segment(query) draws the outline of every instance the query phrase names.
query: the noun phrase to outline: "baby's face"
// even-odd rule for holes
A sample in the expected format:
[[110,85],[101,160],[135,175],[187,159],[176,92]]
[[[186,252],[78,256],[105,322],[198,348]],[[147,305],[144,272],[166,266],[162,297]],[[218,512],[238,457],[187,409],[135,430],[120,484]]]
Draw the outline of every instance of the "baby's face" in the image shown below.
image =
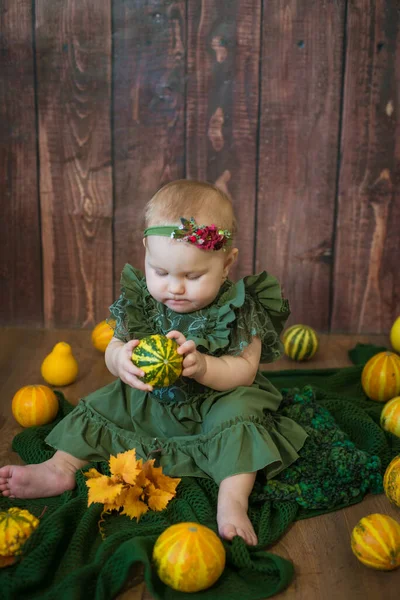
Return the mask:
[[150,236],[146,238],[146,250],[145,265],[146,281],[149,292],[154,298],[176,312],[185,313],[196,311],[209,305],[216,297],[233,261],[236,257],[237,250],[225,251],[208,251],[202,250],[186,242],[182,242],[161,236]]

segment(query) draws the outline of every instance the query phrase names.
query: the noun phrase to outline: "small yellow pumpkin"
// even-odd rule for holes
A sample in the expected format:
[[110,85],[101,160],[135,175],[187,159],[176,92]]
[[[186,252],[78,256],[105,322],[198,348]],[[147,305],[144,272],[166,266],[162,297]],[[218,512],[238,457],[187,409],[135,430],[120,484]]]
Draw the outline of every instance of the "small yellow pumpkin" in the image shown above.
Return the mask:
[[43,425],[52,422],[55,418],[58,412],[59,405],[56,395],[48,386],[40,385],[29,385],[23,387],[17,391],[12,400],[12,412],[14,417],[19,424],[24,427]]
[[381,402],[386,402],[391,399],[400,394],[400,357],[394,353],[389,351],[385,351],[377,354],[370,359],[365,365],[362,372],[361,382],[365,393],[370,399]]
[[17,555],[21,553],[21,548],[26,541],[39,524],[39,520],[27,510],[14,507],[0,513],[0,557],[7,557]]
[[308,326],[299,324],[290,327],[283,333],[283,341],[285,353],[290,359],[297,361],[303,361],[311,359],[318,349],[318,338],[315,330]]
[[185,522],[170,526],[160,535],[155,544],[153,551],[153,558],[159,577],[165,584],[178,591],[187,592],[196,592],[207,588],[213,585],[221,575],[225,566],[225,549],[219,537],[209,528],[194,522]]
[[400,508],[400,455],[394,458],[388,466],[385,472],[383,481],[383,485],[385,493],[390,502],[394,504]]
[[391,344],[394,350],[398,353],[400,353],[400,316],[398,316],[396,320],[394,322],[391,328],[390,334],[390,338]]
[[41,374],[45,381],[50,384],[56,386],[65,386],[74,382],[78,374],[78,364],[74,356],[73,356],[71,347],[68,343],[62,342],[58,342],[54,347],[52,351],[44,360],[41,367]]
[[393,570],[400,566],[400,524],[395,520],[389,516],[375,513],[362,518],[352,531],[351,538],[351,547],[353,552],[360,562],[369,567],[379,570]]
[[397,396],[385,404],[382,410],[380,419],[380,423],[383,429],[392,433],[398,437],[400,437],[400,396]]
[[107,347],[113,336],[114,332],[115,324],[116,324],[115,320],[109,319],[108,321],[104,320],[98,323],[93,330],[91,336],[92,343],[95,348],[100,351],[104,353]]

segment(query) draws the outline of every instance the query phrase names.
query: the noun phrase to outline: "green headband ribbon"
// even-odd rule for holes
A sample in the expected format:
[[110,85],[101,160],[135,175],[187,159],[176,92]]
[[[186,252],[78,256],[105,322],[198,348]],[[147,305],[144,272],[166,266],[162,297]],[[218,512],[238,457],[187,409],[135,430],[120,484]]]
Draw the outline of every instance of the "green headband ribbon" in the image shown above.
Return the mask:
[[144,231],[144,237],[147,237],[152,235],[163,236],[171,237],[174,232],[177,228],[176,226],[154,226],[152,227],[146,228]]
[[216,225],[205,226],[205,225],[198,226],[193,217],[189,220],[181,217],[181,225],[177,227],[175,226],[155,226],[144,229],[144,236],[147,237],[153,235],[166,236],[181,241],[185,241],[192,244],[201,249],[206,250],[212,250],[216,251],[232,244],[232,233],[228,230],[219,229]]

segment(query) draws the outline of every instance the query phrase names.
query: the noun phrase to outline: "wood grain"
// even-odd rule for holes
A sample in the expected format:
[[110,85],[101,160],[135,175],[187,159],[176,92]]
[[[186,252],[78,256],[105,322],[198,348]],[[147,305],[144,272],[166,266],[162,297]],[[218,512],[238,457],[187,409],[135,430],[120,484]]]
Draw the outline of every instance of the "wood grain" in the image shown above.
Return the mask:
[[[400,510],[390,505],[384,496],[371,496],[359,504],[339,511],[302,521],[295,522],[278,542],[268,550],[293,561],[295,568],[295,578],[289,587],[278,596],[283,599],[308,600],[337,600],[375,600],[379,598],[397,600],[400,581],[400,569],[391,573],[377,572],[361,565],[350,551],[350,533],[357,522],[365,515],[378,512],[390,515],[400,522]],[[43,359],[58,341],[69,342],[79,363],[79,376],[75,383],[62,389],[67,399],[76,405],[80,398],[100,387],[109,383],[114,379],[105,367],[104,356],[91,346],[90,331],[62,329],[57,330],[2,328],[0,334],[0,464],[23,463],[11,449],[12,438],[22,429],[14,420],[11,413],[11,399],[20,386],[36,383],[43,383],[40,376],[40,366]],[[328,368],[348,366],[350,362],[346,352],[358,342],[388,345],[388,336],[366,336],[321,335],[320,350],[309,363],[295,363],[285,357],[269,367],[274,370],[292,368]],[[118,596],[118,600],[154,600],[141,581],[142,571],[139,565],[132,572],[127,585],[135,586],[131,589],[126,589]]]
[[400,309],[398,270],[400,211],[399,111],[400,63],[399,11],[395,2],[328,0],[302,2],[298,0],[213,2],[209,0],[38,0],[2,1],[0,11],[0,192],[2,215],[0,226],[0,324],[88,327],[106,316],[108,306],[118,294],[120,273],[125,261],[143,267],[142,214],[146,201],[163,183],[182,177],[206,179],[217,183],[232,196],[238,218],[240,255],[233,274],[234,278],[265,269],[278,276],[292,305],[291,323],[304,321],[321,331],[388,332]]
[[341,153],[342,157],[340,174],[335,257],[332,329],[358,332],[387,331],[400,312],[399,251],[400,209],[400,122],[398,116],[400,109],[400,15],[398,6],[394,3],[355,0],[349,4],[348,13],[346,65]]
[[41,254],[38,195],[34,65],[32,30],[32,7],[30,2],[16,2],[12,0],[3,0],[0,9],[0,186],[1,209],[0,230],[0,324],[10,323],[37,326],[43,325]]
[[184,177],[184,108],[186,33],[185,28],[186,13],[184,1],[156,0],[150,3],[143,0],[126,1],[114,0],[113,5],[113,42],[114,46],[113,85],[114,91],[113,118],[114,176],[115,180],[114,219],[115,291],[118,295],[120,274],[125,263],[129,262],[139,268],[143,268],[144,249],[142,244],[143,210],[146,203],[159,187],[167,182]]
[[256,195],[257,127],[259,96],[259,63],[261,6],[257,0],[237,0],[217,3],[210,0],[188,2],[188,73],[186,101],[187,105],[186,160],[188,178],[206,180],[215,183],[231,195],[239,224],[237,243],[240,252],[238,261],[231,273],[234,278],[250,274],[253,270],[254,225]]
[[288,599],[305,600],[335,600],[339,598],[346,600],[375,600],[379,598],[397,599],[400,580],[400,571],[380,572],[363,566],[352,553],[350,542],[351,532],[362,517],[372,513],[384,513],[400,521],[400,511],[388,502],[384,495],[369,495],[360,503],[339,511],[295,523],[278,543],[268,550],[290,560],[294,563],[296,575],[289,587],[278,596],[284,600]]
[[297,0],[281,0],[273,3],[264,1],[262,49],[262,87],[261,98],[256,250],[256,271],[265,268],[280,279],[292,306],[291,323],[305,322],[321,331],[329,331],[330,307],[330,291],[339,119],[344,17],[344,0],[301,3]]
[[88,326],[104,318],[112,299],[112,207],[110,118],[111,84],[111,21],[109,0],[72,0],[66,3],[61,0],[36,0],[36,21],[40,164],[40,184],[44,285],[44,302],[45,324],[49,326]]

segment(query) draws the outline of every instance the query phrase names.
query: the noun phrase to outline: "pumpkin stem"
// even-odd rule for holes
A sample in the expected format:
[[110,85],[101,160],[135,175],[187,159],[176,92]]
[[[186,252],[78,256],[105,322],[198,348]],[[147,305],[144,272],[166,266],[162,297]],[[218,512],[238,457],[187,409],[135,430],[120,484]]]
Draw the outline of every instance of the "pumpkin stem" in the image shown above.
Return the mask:
[[48,506],[45,506],[43,509],[42,513],[39,515],[38,519],[40,520],[43,516],[47,510],[48,508]]

